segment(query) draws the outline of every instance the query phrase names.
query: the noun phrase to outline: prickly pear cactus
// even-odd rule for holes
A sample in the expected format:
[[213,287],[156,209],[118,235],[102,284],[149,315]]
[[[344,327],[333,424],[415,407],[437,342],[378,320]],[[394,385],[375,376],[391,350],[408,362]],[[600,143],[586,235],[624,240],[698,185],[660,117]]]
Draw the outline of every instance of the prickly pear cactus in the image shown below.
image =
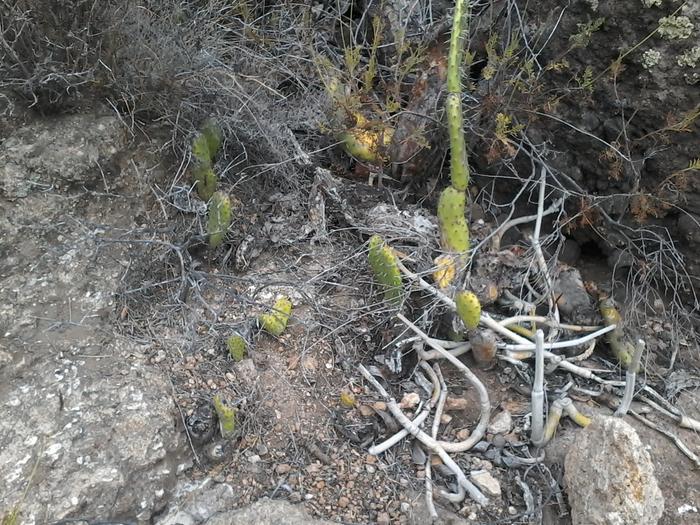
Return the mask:
[[457,271],[457,267],[455,257],[449,254],[444,254],[439,256],[435,260],[435,269],[433,273],[433,279],[434,281],[440,289],[445,289],[454,281]]
[[441,232],[442,242],[444,249],[456,253],[464,253],[468,251],[469,247],[469,232],[464,213],[465,211],[466,193],[449,186],[442,193],[439,199],[437,213]]
[[234,436],[236,428],[236,410],[225,403],[219,395],[216,395],[213,400],[214,407],[218,417],[220,431],[223,438],[229,438]]
[[225,237],[231,222],[232,216],[231,203],[229,197],[225,194],[221,192],[215,192],[209,201],[208,212],[207,233],[209,237],[209,243],[210,247],[215,248],[221,245]]
[[211,165],[221,145],[222,139],[222,134],[218,125],[213,120],[209,120],[204,123],[200,133],[195,138],[192,145],[192,153],[196,160],[202,164]]
[[244,338],[240,335],[233,335],[228,338],[226,342],[227,347],[229,354],[233,360],[237,362],[242,360],[246,356],[247,350],[247,344]]
[[261,327],[266,331],[274,336],[278,336],[282,334],[286,327],[291,314],[292,304],[289,298],[282,296],[276,300],[276,301],[271,312],[266,314],[262,314],[259,319]]
[[474,293],[466,291],[458,291],[455,297],[456,306],[458,315],[468,329],[475,329],[479,324],[481,313],[481,306],[477,297]]
[[388,301],[395,305],[400,305],[403,294],[401,275],[397,262],[396,256],[392,249],[383,240],[380,236],[375,235],[370,238],[368,259],[376,281],[381,285],[384,290],[384,298]]
[[211,167],[203,164],[200,164],[194,167],[193,173],[196,184],[197,191],[201,199],[205,201],[209,201],[216,190],[218,183],[218,178]]
[[214,159],[221,145],[222,137],[221,130],[214,121],[210,120],[204,124],[201,131],[195,138],[192,144],[192,154],[195,159],[195,166],[193,170],[194,178],[199,196],[204,200],[208,201],[217,189],[218,179],[212,168]]

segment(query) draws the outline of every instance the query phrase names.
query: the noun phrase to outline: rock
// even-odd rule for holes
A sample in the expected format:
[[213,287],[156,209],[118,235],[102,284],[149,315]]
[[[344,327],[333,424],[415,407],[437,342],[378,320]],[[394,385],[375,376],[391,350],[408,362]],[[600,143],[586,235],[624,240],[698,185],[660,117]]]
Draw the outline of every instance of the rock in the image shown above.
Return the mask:
[[232,487],[224,483],[215,483],[211,478],[207,478],[197,483],[181,483],[172,497],[169,508],[155,521],[155,525],[193,525],[201,523],[215,514],[228,509],[235,504],[235,495]]
[[573,525],[603,524],[618,525],[652,525],[658,523],[664,508],[664,500],[655,478],[653,465],[649,456],[633,427],[620,418],[601,416],[594,419],[592,424],[579,433],[577,441],[566,455],[564,479],[571,510]]
[[555,280],[553,287],[562,321],[575,324],[580,324],[589,325],[594,323],[597,318],[597,314],[595,306],[583,283],[580,273],[576,268],[564,266]]
[[391,522],[389,515],[387,512],[381,512],[378,514],[377,521],[377,525],[389,525]]
[[286,474],[290,472],[292,468],[291,465],[287,464],[278,464],[275,469],[275,470],[278,475],[282,475]]
[[83,358],[79,356],[43,355],[39,349],[23,348],[17,351],[27,354],[23,366],[7,367],[0,372],[2,383],[3,416],[0,420],[0,475],[4,488],[0,494],[0,508],[9,508],[18,502],[30,476],[34,464],[39,463],[30,497],[22,505],[22,524],[45,522],[48,509],[51,523],[80,513],[101,517],[126,516],[145,523],[165,503],[166,489],[174,484],[184,445],[183,435],[175,429],[170,384],[158,371],[137,360],[126,357],[134,351],[125,341],[117,340],[102,348],[103,358]]
[[488,433],[493,434],[507,434],[511,430],[512,426],[512,418],[510,412],[504,410],[492,418],[489,424],[487,429]]
[[62,186],[74,184],[90,185],[94,182],[101,182],[101,173],[97,165],[106,168],[125,143],[126,136],[124,127],[116,116],[84,115],[74,115],[43,120],[39,123],[17,129],[0,145],[0,156],[3,160],[0,166],[0,196],[10,199],[23,198],[33,192],[44,191],[55,186]]
[[453,411],[461,411],[466,410],[469,406],[468,401],[464,398],[457,398],[448,396],[445,402],[444,409],[446,412]]
[[347,508],[350,503],[350,499],[345,496],[341,496],[338,501],[338,506],[341,508]]
[[420,401],[420,396],[414,392],[409,393],[405,394],[399,404],[402,409],[410,409],[416,406]]
[[470,479],[487,497],[501,497],[501,487],[499,481],[487,470],[479,470],[470,472]]
[[[116,336],[110,318],[127,261],[132,259],[127,247],[100,243],[98,239],[109,228],[132,232],[138,225],[133,221],[144,211],[141,197],[130,197],[144,180],[144,173],[160,173],[155,160],[144,153],[118,151],[122,144],[123,126],[115,116],[77,115],[52,118],[17,129],[0,146],[0,324],[3,328],[0,348],[12,358],[0,368],[0,510],[16,506],[30,481],[29,492],[21,507],[23,524],[51,523],[78,516],[89,516],[99,521],[128,521],[146,523],[163,508],[175,484],[176,474],[190,464],[184,435],[174,424],[181,418],[172,400],[172,386],[164,373],[149,364],[142,347],[128,339]],[[124,164],[113,161],[114,155],[121,157]],[[88,194],[84,187],[94,187],[96,191]]]
[[281,524],[290,525],[332,525],[331,522],[311,519],[301,506],[297,506],[281,500],[271,500],[266,498],[260,500],[249,506],[233,511],[219,513],[206,521],[204,525],[277,525]]

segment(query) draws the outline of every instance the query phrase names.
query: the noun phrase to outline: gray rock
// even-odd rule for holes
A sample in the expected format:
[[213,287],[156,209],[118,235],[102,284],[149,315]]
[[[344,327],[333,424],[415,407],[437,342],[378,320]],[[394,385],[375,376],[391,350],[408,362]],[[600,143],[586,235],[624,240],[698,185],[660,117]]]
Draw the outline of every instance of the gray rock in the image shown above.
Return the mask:
[[289,504],[287,501],[262,499],[246,507],[236,510],[218,514],[206,521],[206,525],[278,525],[282,524],[289,525],[331,525],[332,522],[321,520],[315,520],[309,517],[302,506]]
[[512,426],[512,415],[506,410],[504,410],[492,418],[486,430],[491,434],[506,434],[511,430]]
[[0,158],[4,159],[0,166],[0,195],[10,199],[22,198],[37,190],[45,191],[52,187],[79,183],[86,184],[101,180],[102,174],[100,166],[104,169],[124,145],[126,136],[124,127],[115,116],[81,115],[75,115],[44,120],[40,123],[18,129],[0,145]]
[[197,483],[185,483],[179,486],[171,500],[169,509],[155,521],[155,525],[193,525],[201,523],[212,517],[229,509],[235,505],[236,499],[233,489],[230,485],[223,483],[219,484],[214,482],[211,478],[207,478]]
[[500,482],[487,470],[479,470],[470,472],[470,479],[487,497],[501,497],[501,489]]
[[594,304],[584,285],[580,272],[576,268],[564,266],[557,277],[553,285],[554,293],[557,298],[557,303],[561,317],[563,321],[575,324],[593,324],[596,319],[596,309]]
[[[187,465],[184,435],[176,429],[172,387],[164,374],[144,361],[143,349],[126,339],[115,335],[109,319],[116,306],[113,297],[129,257],[124,246],[100,245],[98,238],[112,227],[125,231],[134,228],[134,218],[142,209],[141,198],[119,196],[120,183],[138,189],[137,175],[128,167],[104,181],[98,161],[109,178],[110,170],[106,163],[120,145],[117,118],[88,115],[51,119],[19,129],[0,146],[0,307],[0,355],[4,356],[0,372],[0,509],[11,509],[20,502],[27,485],[29,496],[21,503],[21,524],[50,523],[66,518],[86,518],[102,521],[117,519],[146,522],[164,507],[179,471]],[[98,182],[100,193],[88,193],[83,186]],[[103,193],[105,182],[110,194]]]
[[649,454],[645,449],[635,430],[627,423],[619,418],[601,416],[594,419],[592,424],[580,433],[577,442],[566,455],[564,480],[568,495],[573,525],[652,525],[657,524],[664,510],[664,499],[658,486]]

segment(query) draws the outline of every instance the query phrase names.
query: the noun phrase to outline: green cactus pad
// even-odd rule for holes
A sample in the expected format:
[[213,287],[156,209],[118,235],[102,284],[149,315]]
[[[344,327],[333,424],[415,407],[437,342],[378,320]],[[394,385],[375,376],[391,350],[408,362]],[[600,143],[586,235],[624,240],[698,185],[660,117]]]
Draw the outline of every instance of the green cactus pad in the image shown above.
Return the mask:
[[439,199],[437,211],[441,233],[442,243],[445,250],[457,253],[464,253],[468,251],[469,247],[469,232],[466,220],[464,215],[466,199],[466,193],[449,186],[442,193]]
[[201,200],[208,201],[216,191],[218,183],[218,178],[211,167],[203,164],[198,164],[193,170],[197,190]]
[[192,145],[192,154],[199,163],[206,166],[210,166],[214,159],[221,145],[222,139],[221,131],[218,125],[212,120],[208,120],[203,126],[201,131],[195,138]]
[[481,313],[481,306],[477,297],[474,293],[465,291],[458,291],[455,298],[458,315],[468,329],[475,329],[479,324]]
[[225,194],[221,192],[215,192],[209,202],[208,211],[207,233],[209,237],[209,244],[213,249],[221,245],[225,237],[231,222],[232,216],[231,203],[229,197]]
[[220,431],[223,438],[230,438],[235,434],[236,426],[236,411],[234,408],[227,406],[220,396],[216,395],[213,400],[214,407],[218,417]]
[[292,311],[292,304],[289,298],[282,296],[276,300],[276,301],[271,312],[266,314],[262,314],[259,319],[261,327],[266,331],[274,336],[278,336],[282,334],[286,327]]
[[384,298],[395,305],[400,305],[403,294],[401,275],[396,256],[392,249],[386,244],[380,236],[374,234],[369,241],[369,250],[368,259],[376,281],[380,284],[384,291]]
[[232,359],[237,362],[242,360],[246,356],[247,350],[247,344],[245,340],[242,336],[238,335],[233,335],[228,338],[226,342],[227,348]]

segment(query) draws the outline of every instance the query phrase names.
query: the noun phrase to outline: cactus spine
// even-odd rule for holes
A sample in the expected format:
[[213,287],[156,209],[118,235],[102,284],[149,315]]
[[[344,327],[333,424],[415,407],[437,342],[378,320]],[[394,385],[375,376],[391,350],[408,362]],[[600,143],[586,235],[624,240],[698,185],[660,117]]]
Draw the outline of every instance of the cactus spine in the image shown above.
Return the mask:
[[398,266],[398,262],[394,251],[383,240],[379,235],[375,235],[370,238],[368,259],[376,280],[384,288],[384,299],[396,306],[400,305],[403,295],[401,274]]
[[262,328],[269,333],[275,336],[279,336],[282,334],[286,327],[291,314],[292,304],[289,298],[282,296],[276,300],[272,310],[270,313],[262,314],[259,319]]
[[214,193],[209,201],[208,212],[207,233],[209,237],[209,243],[210,247],[215,248],[222,244],[231,223],[232,216],[231,203],[229,197],[225,194],[221,192]]

